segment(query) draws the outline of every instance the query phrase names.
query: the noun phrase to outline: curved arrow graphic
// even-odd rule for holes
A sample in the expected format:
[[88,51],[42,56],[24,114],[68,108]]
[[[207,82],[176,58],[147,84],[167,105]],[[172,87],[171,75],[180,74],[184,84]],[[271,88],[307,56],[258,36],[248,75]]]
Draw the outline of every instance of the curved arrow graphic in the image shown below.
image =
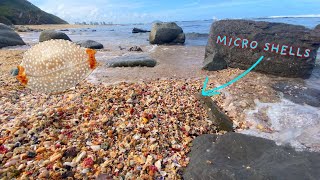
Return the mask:
[[263,60],[264,56],[261,56],[255,64],[254,64],[247,70],[234,79],[225,84],[210,90],[206,90],[206,87],[209,80],[209,79],[207,76],[204,82],[204,84],[202,90],[202,95],[205,96],[211,96],[218,95],[221,93],[217,91],[221,89],[222,89],[228,86],[244,77],[246,75],[253,69]]

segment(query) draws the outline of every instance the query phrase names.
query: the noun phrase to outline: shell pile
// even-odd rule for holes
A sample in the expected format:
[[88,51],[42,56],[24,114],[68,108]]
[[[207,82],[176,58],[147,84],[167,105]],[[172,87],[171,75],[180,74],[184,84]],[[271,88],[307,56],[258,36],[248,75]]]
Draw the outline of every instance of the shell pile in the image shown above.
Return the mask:
[[25,53],[22,63],[18,66],[19,72],[17,77],[20,83],[33,90],[45,93],[53,93],[60,92],[73,87],[90,74],[94,70],[96,62],[94,55],[96,50],[82,48],[79,46],[69,41],[61,40],[50,40],[36,45]]

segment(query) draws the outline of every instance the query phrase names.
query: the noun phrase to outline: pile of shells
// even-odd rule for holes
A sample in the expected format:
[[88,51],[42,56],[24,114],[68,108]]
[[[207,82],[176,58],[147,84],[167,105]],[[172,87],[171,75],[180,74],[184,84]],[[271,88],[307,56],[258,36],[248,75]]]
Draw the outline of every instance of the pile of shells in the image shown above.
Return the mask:
[[38,94],[22,87],[16,81],[0,89],[1,96],[0,111],[1,126],[0,131],[0,178],[9,179],[13,178],[48,179],[63,179],[68,177],[78,179],[90,179],[99,177],[108,178],[114,177],[126,179],[149,179],[180,178],[184,167],[186,167],[189,161],[187,154],[190,150],[191,142],[195,137],[205,133],[215,133],[215,128],[208,119],[206,112],[195,96],[201,89],[201,81],[196,82],[165,80],[132,84],[128,83],[122,83],[112,86],[94,85],[84,82],[72,90],[63,94],[51,95]]

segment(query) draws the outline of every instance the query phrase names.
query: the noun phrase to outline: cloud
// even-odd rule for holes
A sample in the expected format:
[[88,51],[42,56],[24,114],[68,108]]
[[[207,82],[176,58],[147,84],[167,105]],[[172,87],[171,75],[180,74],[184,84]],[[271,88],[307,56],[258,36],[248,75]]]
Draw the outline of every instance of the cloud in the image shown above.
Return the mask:
[[69,0],[68,1],[64,0],[28,0],[47,12],[54,14],[70,22],[81,21],[101,21],[119,23],[127,23],[150,22],[157,20],[165,21],[186,20],[208,19],[212,17],[223,18],[235,18],[258,17],[289,15],[318,14],[320,10],[320,3],[316,2],[319,0],[284,0],[280,1],[276,0],[200,0],[163,0],[159,1],[139,0]]

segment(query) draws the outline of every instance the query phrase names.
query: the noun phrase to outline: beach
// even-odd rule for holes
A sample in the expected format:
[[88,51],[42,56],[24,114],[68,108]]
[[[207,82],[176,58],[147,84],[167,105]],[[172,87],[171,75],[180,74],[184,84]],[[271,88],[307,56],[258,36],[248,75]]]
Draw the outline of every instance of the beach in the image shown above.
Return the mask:
[[[114,177],[125,179],[182,179],[182,174],[190,160],[188,156],[194,139],[203,134],[226,134],[225,130],[220,132],[208,116],[207,110],[197,97],[201,92],[205,77],[209,77],[208,89],[223,85],[245,71],[233,68],[216,71],[206,71],[201,69],[205,53],[205,41],[202,32],[197,32],[197,38],[184,45],[150,45],[145,35],[128,35],[124,38],[112,37],[101,40],[105,48],[97,51],[96,57],[98,66],[93,73],[75,87],[63,93],[50,95],[35,92],[22,86],[9,72],[22,62],[24,52],[37,43],[39,32],[20,32],[27,45],[0,49],[0,116],[1,122],[0,135],[0,177],[7,179],[17,178],[24,179],[45,179],[49,176],[53,179],[64,179],[73,177],[77,179],[106,179]],[[274,88],[276,83],[289,82],[303,87],[318,89],[319,63],[310,79],[286,78],[251,71],[246,77],[224,89],[221,95],[210,97],[233,122],[235,131],[275,140],[279,144],[294,144],[298,150],[320,151],[319,137],[309,142],[307,136],[287,136],[285,140],[276,138],[278,134],[290,132],[291,128],[271,126],[268,122],[274,120],[279,113],[273,116],[269,115],[282,108],[288,111],[288,107],[305,108],[311,111],[301,111],[302,116],[308,114],[312,111],[313,115],[298,124],[303,130],[319,125],[319,107],[296,103],[288,103],[281,93]],[[117,32],[116,27],[108,27],[102,30],[93,26],[64,25],[52,26],[27,26],[34,29],[68,29],[67,34],[78,41],[85,37],[96,40],[102,37],[93,34],[107,31],[111,33],[121,33],[122,29]],[[146,55],[158,61],[156,67],[121,67],[111,68],[105,65],[116,57]],[[140,46],[144,52],[129,52],[129,48],[135,45]],[[136,42],[131,39],[138,38]]]

